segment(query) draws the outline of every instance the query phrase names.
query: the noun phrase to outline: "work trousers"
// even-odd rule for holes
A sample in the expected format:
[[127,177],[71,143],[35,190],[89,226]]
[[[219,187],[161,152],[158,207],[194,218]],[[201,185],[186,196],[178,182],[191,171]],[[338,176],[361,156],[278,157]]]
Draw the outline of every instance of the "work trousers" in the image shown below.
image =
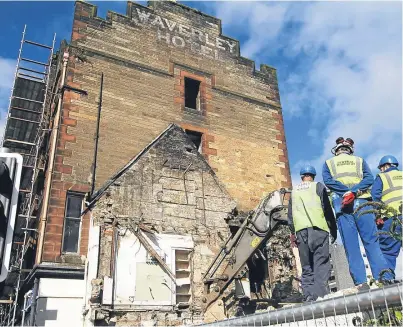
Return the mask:
[[393,220],[396,219],[402,221],[402,216],[398,216],[397,218],[389,218],[385,219],[383,225],[378,226],[379,236],[380,247],[383,254],[388,264],[388,266],[391,270],[395,271],[396,265],[396,260],[399,255],[403,241],[395,239],[392,235],[384,234],[389,232],[393,232],[401,236],[402,232],[401,224],[397,223],[394,231],[391,230]]
[[[389,266],[381,251],[378,232],[375,220],[375,215],[371,213],[367,213],[359,217],[358,213],[354,216],[354,210],[359,206],[366,203],[367,199],[357,199],[349,206],[341,209],[341,198],[333,198],[333,205],[336,213],[338,229],[344,246],[351,276],[355,285],[358,285],[367,282],[367,278],[365,266],[360,247],[359,238],[360,237],[366,253],[373,277],[377,280],[381,278],[385,280],[390,280],[394,278],[393,274],[387,271]],[[361,212],[372,209],[370,206],[365,206],[359,211]]]
[[328,281],[330,276],[329,241],[329,233],[318,228],[314,227],[300,230],[296,233],[298,250],[299,250],[300,260],[302,269],[301,284],[305,300],[308,296],[315,300],[319,297],[322,297],[329,293]]

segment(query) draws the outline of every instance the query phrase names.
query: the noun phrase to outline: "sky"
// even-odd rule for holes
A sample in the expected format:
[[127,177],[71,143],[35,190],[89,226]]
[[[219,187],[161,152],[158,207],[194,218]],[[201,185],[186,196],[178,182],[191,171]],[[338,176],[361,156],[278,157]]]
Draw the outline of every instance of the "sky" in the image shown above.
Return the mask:
[[[375,174],[379,158],[386,154],[393,154],[402,162],[402,2],[373,1],[325,2],[245,1],[195,2],[181,2],[222,19],[223,34],[239,40],[241,45],[241,55],[255,60],[257,67],[264,63],[276,68],[277,72],[293,183],[298,182],[300,169],[303,164],[310,163],[316,168],[320,181],[323,162],[331,156],[331,150],[338,136],[351,137],[355,142],[356,154],[366,159]],[[70,40],[74,5],[72,1],[46,2],[27,1],[23,2],[0,2],[0,31],[0,130],[4,125],[23,28],[27,23],[27,39],[51,45],[53,33],[57,33],[56,46],[63,39]],[[98,16],[105,17],[108,10],[126,13],[126,2],[104,2],[90,1],[98,6]]]

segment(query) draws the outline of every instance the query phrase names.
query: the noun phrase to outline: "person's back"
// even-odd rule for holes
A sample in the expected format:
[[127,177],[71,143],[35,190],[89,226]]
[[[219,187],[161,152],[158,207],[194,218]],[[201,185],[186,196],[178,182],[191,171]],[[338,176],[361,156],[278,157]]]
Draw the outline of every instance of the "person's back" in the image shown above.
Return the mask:
[[399,163],[394,156],[389,155],[381,158],[378,167],[380,171],[376,178],[371,191],[373,201],[379,202],[383,202],[386,207],[383,211],[384,217],[377,220],[377,227],[380,232],[379,237],[380,246],[383,254],[388,263],[391,270],[395,271],[396,267],[396,260],[401,250],[402,242],[399,238],[402,231],[402,198],[403,194],[402,185],[402,172],[397,168]]
[[333,243],[337,236],[336,224],[334,217],[324,185],[313,181],[316,174],[315,170],[312,166],[308,166],[300,170],[302,181],[292,192],[288,210],[289,224],[291,230],[292,240],[298,247],[302,270],[302,287],[305,301],[313,301],[328,294],[328,280],[330,276],[329,245],[329,231],[332,231]]
[[[347,259],[349,263],[350,273],[355,284],[361,289],[368,289],[365,265],[360,251],[359,236],[361,237],[371,268],[374,279],[386,281],[393,278],[392,274],[388,273],[383,273],[388,267],[387,263],[383,256],[380,248],[374,214],[365,211],[372,209],[365,205],[371,197],[369,190],[374,180],[370,169],[364,159],[353,155],[354,151],[354,142],[350,139],[338,138],[332,152],[335,156],[325,162],[322,173],[324,182],[331,192],[332,202],[337,218],[338,229],[346,252]],[[356,215],[354,212],[359,206],[363,206]]]

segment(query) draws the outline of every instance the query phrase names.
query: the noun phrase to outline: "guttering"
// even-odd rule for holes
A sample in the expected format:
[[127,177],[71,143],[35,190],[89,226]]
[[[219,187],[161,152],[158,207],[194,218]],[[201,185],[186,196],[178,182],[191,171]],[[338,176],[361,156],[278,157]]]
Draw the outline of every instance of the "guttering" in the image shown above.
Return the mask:
[[49,158],[49,162],[48,179],[47,177],[44,190],[43,205],[40,221],[40,226],[38,246],[38,251],[36,257],[36,262],[40,263],[42,259],[44,238],[45,230],[47,221],[49,202],[49,197],[51,185],[56,150],[57,144],[57,139],[59,130],[60,122],[60,115],[62,106],[63,96],[63,88],[65,84],[65,80],[68,60],[69,58],[69,54],[66,50],[63,55],[63,63],[62,74],[60,82],[60,88],[61,92],[60,94],[53,126],[52,131],[51,142],[51,146]]

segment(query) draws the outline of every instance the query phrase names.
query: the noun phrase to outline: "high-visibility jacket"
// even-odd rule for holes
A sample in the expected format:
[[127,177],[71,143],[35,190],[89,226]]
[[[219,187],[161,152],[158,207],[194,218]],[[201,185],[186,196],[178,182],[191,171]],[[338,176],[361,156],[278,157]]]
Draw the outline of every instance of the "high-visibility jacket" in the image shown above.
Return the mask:
[[400,211],[400,207],[402,203],[402,171],[396,170],[392,170],[383,173],[379,173],[379,177],[381,178],[383,186],[382,193],[381,201],[385,203],[388,207],[392,208],[398,212]]
[[[363,159],[359,157],[351,155],[343,154],[339,155],[327,160],[326,163],[330,171],[331,176],[336,180],[350,188],[359,183],[363,178]],[[369,198],[370,194],[368,190],[366,190],[357,198]]]
[[292,192],[292,212],[294,227],[296,232],[305,228],[316,227],[328,232],[329,232],[329,228],[326,221],[322,207],[321,198],[317,195],[316,190],[317,182],[301,182]]

